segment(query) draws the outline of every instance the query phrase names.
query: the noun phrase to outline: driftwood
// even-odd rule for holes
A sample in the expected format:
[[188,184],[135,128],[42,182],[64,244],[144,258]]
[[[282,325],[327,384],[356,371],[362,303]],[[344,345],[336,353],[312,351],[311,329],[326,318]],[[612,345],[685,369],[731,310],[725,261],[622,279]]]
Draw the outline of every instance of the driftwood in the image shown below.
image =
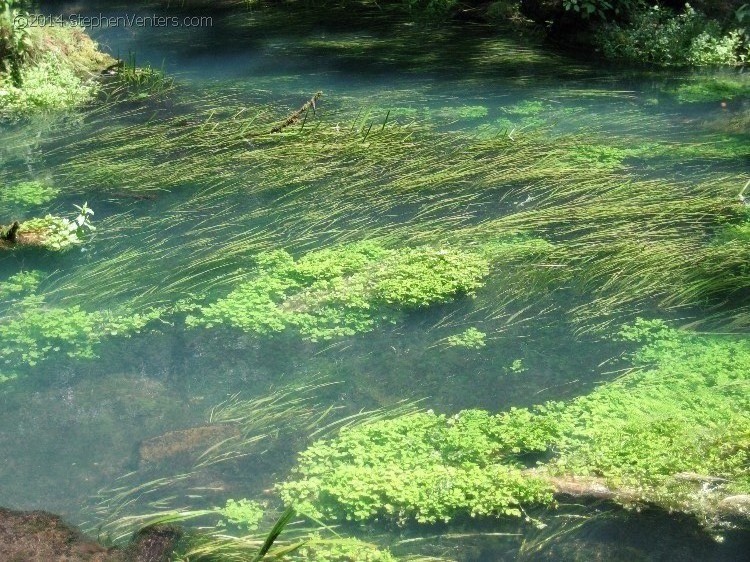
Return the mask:
[[[628,505],[639,505],[649,504],[636,489],[623,486],[610,486],[604,478],[592,476],[576,476],[572,475],[554,476],[536,469],[529,469],[524,472],[527,476],[540,479],[552,486],[556,497],[565,498],[572,498],[584,501],[605,501]],[[727,518],[746,522],[750,521],[750,495],[735,495],[731,496],[723,495],[717,488],[711,492],[712,497],[710,501],[705,502],[702,506],[706,513],[721,520]],[[703,487],[708,486],[719,486],[725,483],[727,479],[689,472],[684,472],[672,475],[673,480],[698,484]]]
[[7,227],[0,227],[0,250],[9,250],[19,246],[32,246],[43,247],[45,238],[45,230],[39,230],[19,232],[20,226],[19,221],[14,221],[13,224]]
[[271,129],[270,133],[279,133],[289,126],[297,123],[302,116],[304,114],[312,108],[312,109],[315,114],[316,106],[316,101],[322,96],[322,92],[319,91],[297,111],[292,114],[281,124]]
[[17,234],[21,224],[17,221],[13,221],[15,222],[2,234],[2,240],[14,244],[17,242]]

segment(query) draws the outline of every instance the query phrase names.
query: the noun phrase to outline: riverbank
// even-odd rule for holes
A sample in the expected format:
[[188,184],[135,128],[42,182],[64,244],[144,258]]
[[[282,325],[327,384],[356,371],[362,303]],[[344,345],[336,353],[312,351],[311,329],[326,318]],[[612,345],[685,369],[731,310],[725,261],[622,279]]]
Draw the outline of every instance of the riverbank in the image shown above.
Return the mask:
[[24,27],[17,22],[24,22],[21,11],[11,7],[0,13],[0,119],[13,120],[40,112],[65,109],[82,105],[92,100],[98,89],[96,79],[102,71],[115,62],[113,58],[99,50],[98,46],[81,28],[59,25],[51,25]]

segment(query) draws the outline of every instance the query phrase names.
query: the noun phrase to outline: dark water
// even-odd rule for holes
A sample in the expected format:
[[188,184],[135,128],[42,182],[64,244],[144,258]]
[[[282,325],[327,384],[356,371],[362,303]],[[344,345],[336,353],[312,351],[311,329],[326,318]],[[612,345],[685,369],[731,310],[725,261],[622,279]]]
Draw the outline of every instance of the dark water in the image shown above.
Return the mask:
[[[575,397],[616,376],[622,347],[597,336],[582,336],[555,310],[502,309],[503,271],[499,269],[475,300],[468,299],[408,315],[396,324],[330,344],[303,342],[290,335],[261,339],[226,330],[182,330],[179,323],[130,338],[105,338],[94,360],[55,356],[37,365],[9,365],[27,375],[0,388],[0,506],[56,511],[75,523],[92,522],[96,492],[114,486],[117,478],[136,469],[131,485],[160,474],[179,473],[185,467],[164,465],[149,473],[138,464],[138,443],[166,432],[205,424],[213,407],[238,392],[244,397],[264,396],[272,389],[322,376],[341,383],[320,390],[315,402],[340,406],[342,414],[423,398],[423,406],[449,412],[474,407],[495,410]],[[682,104],[667,92],[702,74],[606,70],[582,60],[566,59],[511,37],[497,40],[490,30],[476,29],[476,40],[466,41],[460,29],[424,30],[383,17],[359,25],[310,13],[275,18],[245,11],[213,14],[212,25],[201,28],[93,28],[90,33],[110,52],[164,70],[178,81],[175,97],[221,104],[223,98],[297,107],[318,89],[326,93],[320,109],[327,127],[339,126],[335,116],[372,112],[379,119],[390,109],[394,118],[434,119],[437,129],[491,136],[499,129],[526,130],[544,123],[553,135],[574,132],[626,142],[716,142],[716,131],[748,102]],[[336,239],[331,230],[322,230],[301,242],[310,225],[284,213],[288,199],[325,215],[325,203],[316,203],[314,183],[298,196],[287,196],[282,185],[245,195],[242,187],[261,180],[250,167],[229,169],[216,183],[229,185],[228,192],[200,199],[215,187],[203,181],[132,200],[96,185],[76,185],[49,204],[49,210],[65,209],[85,199],[95,210],[100,233],[84,248],[58,257],[29,253],[0,257],[2,280],[20,269],[40,269],[50,275],[39,288],[53,305],[81,304],[85,310],[101,310],[132,301],[142,305],[176,298],[169,284],[197,270],[201,281],[235,269],[253,250],[222,261],[219,249],[186,242],[196,224],[209,220],[228,222],[217,235],[223,241],[282,226],[262,240],[300,253]],[[569,505],[556,514],[541,514],[550,525],[549,535],[506,523],[459,525],[460,532],[485,532],[486,537],[451,539],[447,529],[428,530],[424,552],[467,560],[524,559],[555,560],[739,560],[747,551],[747,536],[727,534],[722,544],[687,520],[656,513],[625,513],[607,506],[590,509],[599,514],[581,528],[575,525],[582,511]],[[29,123],[2,131],[10,141],[3,156],[3,178],[65,177],[65,163],[75,158],[86,163],[87,153],[73,146],[99,127],[118,127],[189,111],[175,101],[152,108],[119,105],[61,124]],[[238,467],[203,475],[221,491],[196,502],[257,495],[285,477],[303,443],[292,440],[269,445],[266,456],[251,456]],[[624,178],[672,177],[680,181],[704,181],[747,170],[747,156],[740,156],[668,168],[630,162]],[[372,208],[359,208],[338,223],[336,235],[418,222],[416,211],[436,193],[411,202],[390,202],[387,216]],[[523,201],[502,201],[500,188],[480,194],[466,209],[468,225],[495,218]],[[485,348],[470,351],[435,347],[441,337],[478,324],[491,335]],[[85,2],[42,5],[44,13],[125,15],[135,12]],[[108,281],[103,295],[75,283],[101,267],[93,277]],[[543,540],[557,532],[560,536],[540,547],[520,546],[523,534]],[[408,528],[390,537],[391,542],[418,535]],[[562,292],[556,303],[562,308],[577,297]],[[199,257],[216,258],[215,269],[200,265]],[[167,224],[152,217],[188,217]],[[148,167],[133,183],[149,181]],[[491,537],[491,533],[510,533],[512,537]]]

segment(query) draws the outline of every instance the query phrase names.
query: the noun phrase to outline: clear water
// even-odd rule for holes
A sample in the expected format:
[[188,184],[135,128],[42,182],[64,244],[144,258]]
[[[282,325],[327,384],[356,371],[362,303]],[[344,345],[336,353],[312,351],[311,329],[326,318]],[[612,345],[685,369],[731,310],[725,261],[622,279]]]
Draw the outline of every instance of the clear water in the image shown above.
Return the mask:
[[[283,247],[296,254],[340,240],[357,239],[391,230],[412,237],[427,218],[436,232],[478,224],[516,210],[523,200],[507,199],[508,184],[424,213],[425,209],[454,195],[450,184],[408,196],[352,191],[322,182],[290,187],[261,177],[251,162],[233,161],[220,177],[200,178],[180,186],[152,184],[150,169],[181,155],[156,153],[137,178],[116,178],[123,186],[77,180],[71,166],[97,167],[85,139],[111,130],[115,144],[122,128],[170,117],[246,103],[262,103],[293,110],[318,90],[325,92],[317,117],[322,127],[344,127],[360,118],[379,124],[386,119],[434,119],[438,129],[482,136],[510,128],[522,133],[543,123],[552,135],[577,132],[592,138],[627,142],[722,143],[722,139],[750,141],[747,135],[718,133],[749,102],[682,104],[664,92],[695,79],[695,74],[609,70],[477,30],[478,39],[466,43],[458,30],[421,30],[377,20],[359,27],[312,18],[264,23],[259,14],[214,14],[211,29],[98,29],[91,32],[112,54],[135,53],[138,64],[162,68],[177,79],[177,89],[163,102],[113,104],[71,116],[4,127],[0,180],[48,179],[63,189],[60,196],[40,211],[62,211],[85,199],[96,211],[97,235],[85,248],[58,256],[31,252],[0,254],[0,279],[23,269],[40,269],[49,274],[40,288],[51,304],[103,310],[126,302],[140,307],[185,296],[192,286],[225,291],[222,280],[262,247]],[[134,470],[131,486],[155,477],[138,465],[138,443],[165,432],[205,424],[211,408],[238,392],[245,397],[262,396],[274,388],[322,376],[341,383],[321,390],[316,402],[341,406],[342,414],[394,404],[406,397],[446,413],[473,407],[494,410],[574,397],[615,376],[622,347],[577,331],[559,311],[579,297],[564,292],[533,310],[501,302],[503,271],[499,269],[475,300],[464,300],[407,316],[402,322],[331,344],[302,342],[292,336],[256,338],[225,330],[182,330],[178,324],[130,338],[106,337],[93,360],[55,356],[35,366],[10,365],[27,375],[0,387],[0,506],[54,511],[77,523],[92,522],[97,491],[114,487],[117,477]],[[595,559],[738,560],[749,537],[731,535],[719,545],[689,521],[654,513],[627,514],[606,506],[589,506],[586,512],[601,515],[582,528],[570,527],[581,509],[569,505],[556,514],[539,514],[562,534],[541,558],[564,560]],[[267,455],[247,458],[241,469],[216,469],[205,477],[219,491],[198,501],[257,496],[286,474],[303,442],[274,443]],[[624,178],[666,178],[687,183],[741,175],[748,170],[748,154],[716,158],[659,166],[632,158],[621,172]],[[450,540],[434,529],[427,531],[426,550],[467,560],[513,559],[519,555],[519,536]],[[436,349],[437,340],[475,324],[491,335],[487,347],[476,351]],[[125,11],[86,2],[42,5],[42,11],[118,15]],[[465,531],[533,533],[511,522],[464,526]],[[456,107],[485,106],[486,116],[457,118]],[[509,114],[506,108],[532,101],[538,109],[526,115]],[[414,538],[426,532],[406,528],[390,538]],[[158,474],[179,473],[184,467],[166,464]],[[246,244],[240,252],[226,253],[236,239]],[[516,374],[509,367],[520,358],[526,370]],[[20,219],[41,210],[17,208]],[[194,228],[215,225],[195,239]],[[330,212],[335,222],[320,222]],[[332,212],[333,201],[345,210]]]

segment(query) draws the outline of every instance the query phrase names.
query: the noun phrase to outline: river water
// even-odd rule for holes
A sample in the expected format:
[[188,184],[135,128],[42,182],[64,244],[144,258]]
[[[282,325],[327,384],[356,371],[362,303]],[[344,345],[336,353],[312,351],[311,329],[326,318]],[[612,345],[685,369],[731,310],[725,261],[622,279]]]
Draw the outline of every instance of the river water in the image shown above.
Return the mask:
[[[426,242],[518,212],[536,200],[523,189],[553,185],[532,171],[478,180],[481,191],[450,179],[417,189],[394,182],[401,168],[411,174],[410,158],[424,158],[425,166],[442,166],[467,138],[519,137],[542,129],[549,137],[572,135],[598,146],[709,146],[713,151],[676,161],[644,158],[647,148],[629,153],[600,153],[585,166],[609,166],[614,157],[619,179],[709,183],[748,172],[748,135],[732,128],[733,120],[747,109],[748,98],[688,103],[675,92],[706,79],[738,78],[736,71],[657,72],[640,69],[609,70],[582,58],[564,57],[526,39],[484,28],[426,28],[373,13],[369,20],[347,21],[342,12],[328,18],[313,8],[296,14],[214,10],[202,27],[121,26],[89,30],[110,54],[163,70],[175,86],[157,99],[104,100],[71,114],[4,126],[0,182],[42,180],[60,188],[55,199],[41,206],[5,209],[19,217],[66,211],[85,200],[95,211],[96,233],[85,246],[58,256],[22,251],[0,256],[0,280],[22,270],[41,270],[45,307],[94,312],[129,306],[138,311],[207,293],[227,294],[225,279],[261,249],[283,248],[296,255],[336,242],[379,236]],[[563,312],[578,305],[582,295],[568,289],[521,303],[510,298],[505,282],[519,279],[499,267],[475,299],[462,299],[405,316],[366,333],[316,344],[285,333],[268,339],[227,329],[186,329],[178,317],[167,317],[139,335],[102,334],[90,358],[50,348],[35,365],[15,354],[3,370],[19,377],[0,386],[0,506],[53,511],[80,525],[96,526],[100,503],[128,472],[127,487],[186,470],[174,457],[163,461],[156,472],[144,469],[138,444],[167,432],[205,425],[213,408],[235,394],[251,399],[306,380],[339,382],[316,390],[316,404],[340,407],[342,415],[396,404],[404,398],[445,413],[473,407],[495,410],[575,397],[618,375],[623,348],[597,332],[584,331]],[[464,560],[527,559],[574,560],[739,560],[749,538],[731,535],[719,543],[690,520],[654,512],[628,513],[609,506],[567,506],[558,513],[540,514],[554,531],[530,531],[511,523],[462,524],[463,539],[448,539],[451,530],[400,529],[384,541],[421,537],[428,550]],[[261,162],[229,156],[233,147],[191,146],[154,138],[165,133],[157,123],[178,118],[216,127],[246,106],[274,107],[279,121],[318,91],[324,92],[309,126],[334,131],[358,126],[364,138],[391,123],[422,127],[456,140],[414,156],[405,151],[379,159],[376,149],[348,157],[306,154],[306,168],[290,162],[301,154],[277,151]],[[285,477],[305,439],[285,439],[237,467],[212,469],[201,483],[210,488],[193,507],[225,497],[256,497]],[[128,9],[86,2],[41,4],[41,13],[91,16],[165,13],[163,6]],[[489,335],[482,349],[443,348],[444,337],[474,325]],[[551,544],[544,552],[522,548],[523,534]],[[592,518],[585,526],[576,525],[583,513]],[[195,15],[186,8],[168,14]]]

